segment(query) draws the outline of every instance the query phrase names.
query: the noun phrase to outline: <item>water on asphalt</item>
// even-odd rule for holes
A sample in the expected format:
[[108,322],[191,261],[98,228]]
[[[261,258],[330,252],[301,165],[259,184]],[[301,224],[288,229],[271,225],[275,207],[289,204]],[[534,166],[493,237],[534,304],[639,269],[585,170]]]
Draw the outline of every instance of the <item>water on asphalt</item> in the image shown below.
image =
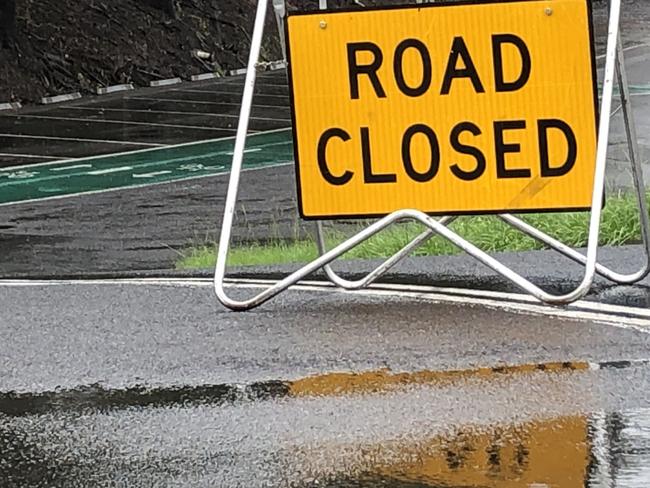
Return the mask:
[[452,375],[430,371],[401,376],[396,382],[381,372],[331,378],[314,376],[269,389],[223,388],[208,395],[205,390],[165,399],[163,394],[146,406],[141,389],[94,402],[88,392],[63,392],[42,410],[5,396],[0,406],[0,487],[152,486],[333,487],[405,487],[644,488],[650,476],[650,410],[647,365],[629,365],[623,368],[582,369],[555,365],[499,371],[467,371]]
[[[468,306],[442,306],[416,300],[291,294],[249,314],[231,314],[216,306],[210,290],[162,287],[70,287],[2,288],[0,298],[0,414],[0,487],[163,487],[188,486],[332,488],[390,487],[401,488],[646,488],[650,483],[650,336],[644,332],[594,323],[514,314]],[[170,268],[180,250],[214,232],[225,192],[225,177],[6,208],[0,225],[4,256],[0,266],[2,276]],[[172,90],[151,90],[51,108],[2,117],[2,160],[12,165],[151,147],[233,133],[241,77],[228,86],[210,82]],[[241,240],[268,237],[269,215],[287,236],[297,233],[292,169],[250,173],[242,191],[244,213],[237,237]],[[270,75],[253,110],[252,131],[285,127],[289,118],[283,72]],[[649,10],[645,1],[625,1],[623,38],[628,43],[646,42]],[[631,83],[646,87],[648,50],[628,51]],[[619,119],[609,156],[622,180],[628,168]],[[647,96],[637,93],[634,100],[641,135],[648,126]],[[600,3],[597,31],[601,53],[605,26]],[[546,272],[554,280],[567,268],[556,265]],[[611,178],[614,188],[626,184]],[[224,101],[232,91],[235,103]]]
[[[0,315],[0,487],[224,486],[229,487],[351,487],[645,488],[650,472],[650,335],[642,329],[614,327],[599,322],[516,313],[465,304],[447,304],[423,299],[293,291],[250,313],[231,313],[216,305],[210,286],[124,284],[2,286],[0,307],[13,313]],[[237,296],[254,292],[249,289],[230,289]]]

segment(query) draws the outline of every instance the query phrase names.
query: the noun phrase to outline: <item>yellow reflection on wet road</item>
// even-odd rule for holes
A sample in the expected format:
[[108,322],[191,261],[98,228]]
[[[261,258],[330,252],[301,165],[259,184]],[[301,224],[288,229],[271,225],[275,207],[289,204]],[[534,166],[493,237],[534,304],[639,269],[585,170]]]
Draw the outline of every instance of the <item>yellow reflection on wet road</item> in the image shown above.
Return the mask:
[[421,446],[415,454],[419,458],[415,461],[380,467],[376,472],[381,478],[385,478],[434,486],[486,488],[584,488],[590,456],[590,443],[588,437],[588,420],[581,416],[570,416],[500,428],[484,433],[461,431],[450,437],[432,440],[428,446]]
[[[356,480],[338,480],[333,486],[377,486],[400,486],[467,488],[584,488],[591,458],[591,443],[589,437],[589,421],[587,417],[576,414],[502,425],[460,427],[450,434],[412,443],[399,441],[399,453],[394,460],[382,460]],[[289,384],[289,394],[295,397],[311,397],[380,394],[411,386],[445,386],[466,381],[478,380],[487,384],[504,378],[529,375],[535,381],[533,375],[545,373],[559,375],[590,369],[588,362],[557,362],[450,371],[393,372],[387,369],[357,373],[331,373],[299,379]]]

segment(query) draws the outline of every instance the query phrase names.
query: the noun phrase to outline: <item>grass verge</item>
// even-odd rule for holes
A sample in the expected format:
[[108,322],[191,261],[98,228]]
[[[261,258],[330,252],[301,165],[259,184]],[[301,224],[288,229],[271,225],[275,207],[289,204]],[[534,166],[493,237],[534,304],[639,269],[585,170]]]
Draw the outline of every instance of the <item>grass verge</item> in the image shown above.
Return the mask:
[[[456,232],[482,249],[489,252],[534,250],[544,248],[542,244],[507,225],[494,216],[459,217],[450,227]],[[310,239],[290,242],[279,241],[262,244],[252,244],[232,247],[228,262],[232,266],[280,264],[309,261],[317,256],[316,243]],[[601,227],[600,245],[620,245],[640,242],[640,226],[636,201],[632,195],[621,194],[608,197],[603,213]],[[585,246],[587,242],[589,212],[584,212],[528,214],[523,219],[546,233],[573,247]],[[396,225],[371,238],[346,254],[342,258],[378,258],[392,255],[423,231],[424,227],[415,222]],[[177,269],[193,269],[214,267],[216,259],[216,245],[204,245],[187,250],[177,264]],[[459,250],[444,238],[434,236],[412,253],[417,256],[428,256],[458,254]],[[328,245],[332,247],[348,237],[339,233],[331,233],[327,235]],[[650,205],[650,193],[646,193],[646,200]]]

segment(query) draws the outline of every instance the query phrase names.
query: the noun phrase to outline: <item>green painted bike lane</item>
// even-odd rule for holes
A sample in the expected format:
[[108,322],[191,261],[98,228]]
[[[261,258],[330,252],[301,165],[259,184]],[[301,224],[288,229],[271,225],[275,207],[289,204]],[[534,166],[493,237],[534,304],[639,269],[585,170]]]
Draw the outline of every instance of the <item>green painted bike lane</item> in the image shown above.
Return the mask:
[[[230,170],[235,138],[227,138],[133,152],[22,166],[0,170],[0,205],[5,205],[37,200],[95,192],[137,187],[216,175],[226,173]],[[257,168],[293,162],[293,149],[291,129],[248,135],[243,168]]]

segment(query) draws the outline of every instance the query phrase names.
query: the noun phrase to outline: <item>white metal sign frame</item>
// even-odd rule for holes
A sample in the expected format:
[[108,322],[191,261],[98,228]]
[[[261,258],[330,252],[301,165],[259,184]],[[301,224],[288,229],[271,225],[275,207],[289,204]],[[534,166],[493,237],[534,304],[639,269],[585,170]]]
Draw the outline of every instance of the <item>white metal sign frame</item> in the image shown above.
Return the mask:
[[[631,284],[639,281],[650,273],[650,225],[636,131],[631,105],[620,32],[621,0],[611,0],[600,113],[595,171],[586,256],[513,215],[501,213],[498,217],[506,223],[584,266],[585,270],[581,283],[569,293],[557,295],[547,292],[454,232],[448,226],[456,217],[433,218],[418,210],[404,209],[396,211],[382,218],[330,250],[326,249],[322,224],[317,222],[319,257],[256,295],[245,300],[235,300],[226,293],[224,283],[246,140],[266,15],[269,0],[258,0],[256,15],[237,131],[214,277],[214,288],[219,301],[228,308],[235,310],[247,310],[260,305],[319,269],[323,269],[334,284],[345,289],[360,289],[372,283],[416,248],[434,235],[441,235],[479,261],[506,278],[542,302],[553,304],[567,304],[586,296],[597,273],[619,284]],[[619,86],[620,100],[625,127],[636,199],[638,203],[645,263],[636,273],[621,274],[597,262],[600,228],[614,82]],[[401,221],[417,221],[428,229],[362,279],[354,281],[344,279],[331,268],[330,263],[359,244],[393,224]],[[319,0],[320,9],[326,8],[326,0]],[[272,0],[277,11],[278,0]]]

